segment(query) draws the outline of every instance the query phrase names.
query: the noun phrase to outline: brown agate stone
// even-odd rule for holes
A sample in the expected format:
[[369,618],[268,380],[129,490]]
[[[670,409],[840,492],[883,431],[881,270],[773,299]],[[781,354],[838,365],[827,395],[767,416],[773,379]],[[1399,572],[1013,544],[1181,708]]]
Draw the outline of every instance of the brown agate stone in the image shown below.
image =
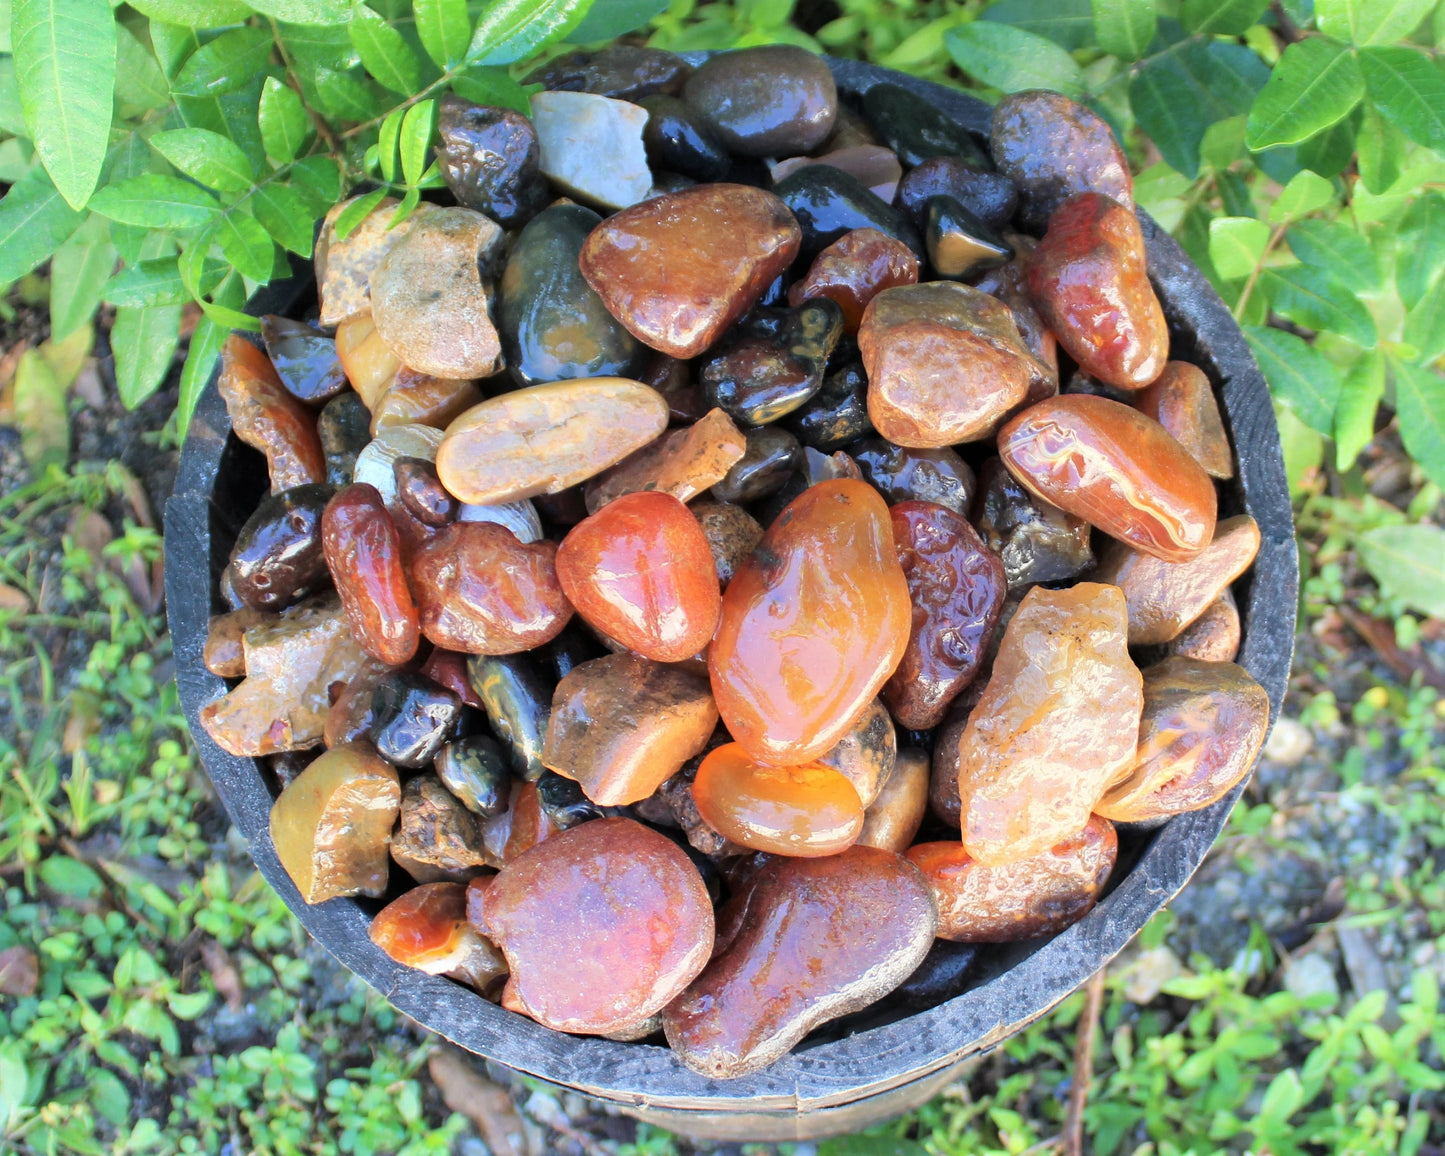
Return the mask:
[[444,527],[414,555],[412,578],[423,634],[438,647],[470,654],[513,654],[539,647],[557,636],[572,616],[572,610],[558,581],[555,563],[557,544],[548,540],[522,544],[510,530],[493,522],[457,522]]
[[720,713],[732,736],[758,761],[787,766],[811,761],[831,748],[854,725],[892,673],[906,648],[911,618],[906,581],[897,560],[887,508],[872,487],[861,481],[842,479],[816,484],[793,501],[779,516],[724,594],[721,620],[709,654],[709,670]]
[[1135,395],[1133,402],[1140,411],[1159,422],[1191,455],[1212,478],[1228,479],[1234,476],[1233,455],[1214,393],[1208,378],[1198,367],[1186,362],[1170,361],[1153,384]]
[[275,621],[250,628],[243,636],[244,664],[248,676],[224,697],[201,708],[200,721],[213,740],[227,752],[240,757],[259,756],[320,745],[333,687],[344,686],[360,669],[366,658],[354,639],[338,599],[326,594],[281,612]]
[[379,335],[369,310],[348,318],[337,327],[336,338],[337,355],[348,380],[367,408],[372,409],[402,367],[401,361]]
[[243,636],[245,631],[255,626],[274,623],[279,619],[276,612],[245,607],[209,618],[207,633],[202,652],[203,662],[210,672],[224,678],[239,678],[245,675],[245,657],[243,647]]
[[928,809],[930,778],[930,761],[927,752],[915,748],[908,748],[899,752],[893,771],[875,800],[867,807],[857,843],[901,854],[911,845]]
[[417,613],[403,568],[400,536],[376,488],[360,483],[340,489],[327,504],[322,521],[322,535],[327,564],[355,638],[364,651],[377,660],[397,667],[409,661],[415,653],[421,636]]
[[603,818],[560,833],[509,863],[481,894],[481,916],[489,936],[503,949],[511,969],[502,1004],[558,1031],[597,1034],[624,1029],[669,1005],[706,964],[714,942],[713,910],[701,878],[683,851],[665,837],[628,818]]
[[377,684],[390,676],[395,668],[364,655],[356,672],[334,696],[330,710],[325,712],[323,728],[323,740],[325,747],[329,748],[368,739],[374,717],[373,696]]
[[506,963],[495,947],[467,923],[467,887],[461,883],[435,882],[417,886],[383,908],[371,922],[369,938],[395,961],[433,975],[453,977],[484,993],[507,973]]
[[925,879],[906,859],[876,848],[855,846],[835,856],[808,859],[782,858],[765,863],[719,917],[719,928],[730,921],[737,932],[690,987],[664,1011],[664,1030],[669,1044],[687,1067],[716,1079],[734,1078],[758,1071],[779,1058],[816,1026],[874,1003],[901,983],[921,963],[935,935],[936,915]]
[[1142,678],[1128,655],[1126,606],[1118,587],[1082,582],[1067,590],[1034,589],[1024,598],[1003,637],[986,690],[972,712],[959,746],[962,843],[972,857],[991,866],[1044,852],[1081,829],[1108,785],[1134,761],[1142,703]]
[[879,293],[890,288],[918,283],[918,259],[906,245],[873,228],[860,228],[847,233],[817,255],[805,276],[789,288],[788,301],[794,307],[813,297],[828,297],[842,308],[846,332],[857,333],[868,303]]
[[1035,496],[1013,476],[998,458],[990,458],[980,468],[974,522],[986,547],[1001,559],[1010,592],[1043,582],[1055,582],[1077,577],[1094,564],[1089,523]]
[[689,507],[702,529],[709,546],[720,583],[725,588],[749,558],[763,535],[763,527],[741,506],[725,502],[706,501],[695,503]]
[[407,235],[417,219],[415,215],[390,228],[399,201],[386,197],[342,241],[336,238],[335,223],[342,212],[357,198],[353,197],[338,204],[328,211],[316,249],[316,266],[321,325],[326,328],[338,327],[349,318],[370,309],[370,278],[391,249]]
[[584,493],[588,512],[593,514],[622,495],[642,491],[655,491],[668,494],[685,503],[723,479],[733,464],[743,456],[747,443],[743,434],[723,410],[714,408],[691,425],[665,433],[654,442],[635,452],[619,464],[587,483]]
[[1233,662],[1238,655],[1242,633],[1240,615],[1235,599],[1230,590],[1226,589],[1200,616],[1165,647],[1167,655],[1214,662]]
[[[647,345],[677,358],[693,358],[704,351],[757,300],[761,293],[795,259],[802,234],[788,207],[771,192],[736,184],[708,184],[645,201],[607,218],[590,233],[579,258],[583,275],[626,329]],[[665,291],[659,292],[659,270],[666,270]]]
[[1172,656],[1144,672],[1144,708],[1139,733],[1138,758],[1127,777],[1109,788],[1095,809],[1115,821],[1150,820],[1205,807],[1221,798],[1250,772],[1268,730],[1270,706],[1267,693],[1245,670],[1231,662],[1205,662]]
[[931,729],[941,721],[949,703],[976,675],[1008,590],[1003,565],[962,516],[937,503],[910,501],[893,506],[890,511],[899,559],[911,594],[912,626],[909,642],[897,669],[883,688],[882,696],[900,725],[910,729]]
[[1082,193],[1065,202],[1051,217],[1047,231],[1035,250],[1028,267],[1028,287],[1035,304],[1058,341],[1084,372],[1109,385],[1125,389],[1140,389],[1152,383],[1164,369],[1169,350],[1169,335],[1162,308],[1148,278],[1146,257],[1140,225],[1132,210],[1101,194]]
[[344,895],[380,896],[386,889],[388,876],[387,844],[398,812],[400,791],[396,770],[367,748],[347,746],[329,750],[315,760],[283,790],[270,811],[270,839],[283,866],[306,902],[313,904]]
[[1007,423],[998,435],[999,454],[1011,473],[1037,496],[1131,546],[1168,561],[1183,562],[1200,555],[1214,534],[1217,504],[1213,482],[1187,452],[1157,423],[1127,405],[1090,395],[1074,394],[1053,398],[1028,409]]
[[436,456],[436,469],[447,490],[467,504],[494,505],[542,494],[555,494],[595,476],[652,441],[665,430],[669,414],[665,400],[652,388],[627,379],[606,377],[544,384],[504,393],[471,409],[448,427]]
[[938,938],[967,943],[1003,943],[1057,934],[1083,917],[1095,905],[1117,859],[1117,837],[1112,823],[1094,814],[1083,829],[1043,852],[991,867],[973,860],[960,842],[924,843],[907,850],[906,857],[922,871],[932,890],[939,913]]
[[683,667],[651,662],[628,652],[594,659],[574,667],[556,686],[541,759],[548,768],[580,783],[589,800],[605,806],[630,804],[648,797],[687,761],[704,749],[719,719],[706,680]]
[[[399,826],[392,839],[392,856],[422,883],[444,879],[455,882],[465,882],[481,868],[493,864],[485,850],[480,821],[442,783],[436,774],[428,772],[409,779],[402,791]],[[430,870],[419,873],[414,864]]]
[[876,698],[864,711],[852,728],[831,748],[817,758],[817,763],[840,772],[855,789],[864,808],[870,806],[892,774],[897,756],[897,738],[894,723],[882,701]]
[[1025,346],[1048,370],[1048,377],[1035,379],[1023,404],[1031,405],[1058,394],[1058,342],[1037,310],[1028,292],[1027,279],[1028,266],[1038,242],[1035,237],[1005,231],[1002,238],[1015,251],[1015,258],[1004,265],[987,271],[974,283],[976,288],[997,298],[1009,307]]
[[483,401],[483,396],[475,381],[428,376],[403,365],[380,391],[372,408],[371,432],[374,436],[381,429],[389,425],[418,424],[443,429],[463,413]]
[[316,426],[315,413],[285,389],[266,355],[239,335],[232,334],[223,347],[218,386],[237,438],[265,454],[273,493],[278,493],[301,485],[326,482],[326,464]]
[[1025,349],[1007,306],[972,287],[954,282],[933,282],[885,290],[872,299],[865,312],[857,337],[868,380],[868,412],[877,433],[903,447],[930,448],[983,439],[991,435],[1001,420],[1025,398],[1034,382],[1049,377],[1048,369]]
[[711,639],[720,613],[720,590],[711,552],[700,525],[682,502],[666,492],[626,493],[574,527],[558,548],[556,557],[557,577],[567,598],[587,623],[645,658],[664,663],[679,662],[699,653]]
[[[930,770],[929,807],[933,816],[945,825],[956,829],[960,827],[961,801],[959,787],[959,742],[967,726],[968,718],[987,686],[986,677],[972,682],[953,702],[942,724],[935,730]],[[1016,604],[1006,608],[1016,610]]]
[[1092,578],[1121,587],[1128,603],[1130,645],[1156,644],[1171,641],[1199,617],[1254,562],[1261,540],[1258,524],[1248,515],[1238,515],[1217,523],[1212,542],[1199,554],[1187,562],[1169,562],[1115,542],[1104,551]]
[[755,762],[738,743],[729,743],[709,753],[701,763],[691,791],[701,819],[724,837],[746,848],[788,856],[806,857],[834,855],[852,845],[862,828],[865,811],[855,788],[843,774],[818,762],[777,768]]

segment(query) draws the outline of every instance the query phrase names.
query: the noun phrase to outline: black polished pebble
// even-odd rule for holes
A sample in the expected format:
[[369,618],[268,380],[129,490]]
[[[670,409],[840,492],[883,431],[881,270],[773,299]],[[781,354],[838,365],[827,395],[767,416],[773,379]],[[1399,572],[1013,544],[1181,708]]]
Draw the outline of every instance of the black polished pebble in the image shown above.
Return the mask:
[[494,734],[506,745],[513,772],[530,781],[538,779],[546,769],[541,760],[541,753],[550,715],[553,687],[527,653],[503,656],[469,655],[467,661],[468,678],[481,701]]
[[863,96],[863,109],[874,130],[895,153],[907,169],[937,157],[954,157],[985,171],[994,167],[988,155],[963,127],[945,116],[925,99],[898,85],[883,83],[872,86]]
[[452,95],[441,100],[438,115],[438,163],[445,183],[460,205],[486,214],[504,228],[517,228],[543,209],[551,197],[540,171],[540,148],[535,129],[528,118],[510,109],[472,104]]
[[475,734],[446,744],[437,754],[433,767],[443,784],[467,809],[484,818],[497,816],[506,810],[510,799],[512,778],[506,753],[494,739],[487,735]]
[[720,53],[710,58],[687,79],[682,96],[730,151],[744,157],[784,157],[811,153],[831,134],[836,117],[837,92],[831,71],[820,57],[792,45],[770,45]]
[[653,184],[649,194],[649,199],[681,191],[695,186],[698,182],[693,178],[681,173],[653,170]]
[[326,465],[328,484],[336,488],[351,484],[358,455],[372,439],[370,431],[371,414],[358,394],[352,390],[338,395],[326,403],[318,416],[317,427]]
[[310,483],[264,497],[238,533],[229,561],[232,589],[242,605],[265,610],[282,610],[310,594],[331,584],[322,546],[321,522],[323,510],[334,492],[330,484]]
[[462,716],[464,704],[456,694],[419,674],[399,670],[379,681],[372,693],[372,721],[368,736],[381,756],[395,766],[417,769],[428,765],[453,735],[454,729]]
[[262,335],[266,350],[282,383],[291,394],[304,402],[321,403],[349,388],[348,380],[336,354],[335,341],[306,324],[272,314],[261,318]]
[[746,446],[743,456],[732,465],[725,477],[711,488],[711,497],[738,505],[754,502],[775,492],[783,486],[802,460],[802,447],[794,434],[779,426],[771,425],[745,430]]
[[967,518],[976,488],[975,475],[970,466],[950,447],[923,449],[901,447],[876,434],[849,448],[865,479],[879,491],[889,505],[909,500],[924,500],[940,504]]
[[270,756],[264,760],[278,789],[283,789],[298,777],[303,770],[319,757],[322,750],[312,749],[280,752]]
[[851,175],[831,165],[807,165],[795,171],[776,184],[772,191],[786,203],[802,229],[801,253],[815,255],[848,232],[860,228],[873,228],[902,243],[921,257],[924,253],[921,237],[902,212],[885,202]]
[[802,407],[787,417],[786,424],[803,444],[828,452],[839,449],[871,432],[873,428],[867,412],[867,379],[862,364],[855,362],[826,377],[821,390]]
[[581,664],[609,653],[588,630],[579,625],[575,619],[563,631],[544,648],[555,678],[559,681]]
[[525,386],[579,378],[606,376],[635,377],[647,364],[653,352],[641,343],[608,311],[597,292],[583,279],[578,259],[587,236],[603,220],[596,212],[577,204],[555,204],[542,211],[523,228],[511,248],[498,289],[495,312],[508,372],[519,385]]
[[550,91],[578,91],[635,102],[654,94],[677,94],[692,71],[685,60],[671,52],[637,45],[615,44],[597,52],[579,51],[560,56],[527,75],[523,84],[541,84]]
[[960,994],[969,987],[978,952],[975,945],[936,939],[924,959],[915,970],[893,993],[893,998],[910,1008],[924,1009],[933,1007]]
[[1036,498],[1016,480],[999,459],[992,458],[981,466],[974,524],[987,547],[1001,558],[1010,590],[1017,590],[1036,583],[1061,581],[1078,576],[1094,564],[1088,523]]
[[857,464],[848,453],[840,450],[828,454],[809,446],[804,445],[798,466],[779,490],[762,501],[755,511],[758,521],[764,526],[770,526],[788,505],[807,489],[822,482],[846,478],[859,479],[861,472]]
[[659,94],[643,98],[637,102],[650,114],[642,136],[654,174],[654,188],[660,186],[660,173],[680,174],[697,181],[708,182],[720,181],[730,170],[732,162],[725,148],[701,118],[684,102],[676,97]]
[[561,831],[602,816],[602,810],[585,795],[579,783],[548,770],[537,780],[538,802],[541,812]]
[[938,276],[947,279],[964,280],[990,269],[1004,265],[1014,257],[1014,250],[955,198],[943,194],[930,199],[927,205],[924,234],[929,262]]
[[1016,210],[1019,197],[1017,185],[1004,174],[975,167],[955,157],[937,157],[909,170],[899,182],[893,203],[905,212],[917,228],[924,228],[927,204],[931,198],[941,195],[954,197],[989,228],[998,231],[1008,228]]
[[422,458],[400,457],[393,462],[393,471],[399,500],[404,508],[425,525],[433,527],[445,526],[456,520],[461,504],[441,483],[433,462]]
[[718,406],[738,422],[752,426],[773,422],[805,404],[822,387],[827,361],[843,330],[843,313],[836,303],[826,298],[814,298],[785,313],[780,321],[772,312],[759,312],[744,330],[748,334],[723,353],[703,364],[699,380],[709,406]]

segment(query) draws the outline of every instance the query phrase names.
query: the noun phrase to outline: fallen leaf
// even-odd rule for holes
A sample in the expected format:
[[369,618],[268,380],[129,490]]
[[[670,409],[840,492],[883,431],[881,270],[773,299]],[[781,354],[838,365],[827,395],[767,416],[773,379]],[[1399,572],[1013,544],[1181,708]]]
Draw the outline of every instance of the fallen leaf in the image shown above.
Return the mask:
[[75,382],[91,353],[94,343],[94,329],[85,324],[60,341],[47,340],[40,345],[38,351],[49,366],[61,390],[67,389]]
[[23,614],[29,613],[33,606],[31,599],[25,592],[7,584],[0,583],[0,610],[7,611],[13,611]]
[[70,523],[68,534],[75,547],[84,550],[96,565],[102,564],[104,550],[114,538],[114,533],[107,519],[96,510],[77,510]]
[[230,961],[229,955],[218,941],[207,939],[201,943],[201,955],[215,988],[232,1012],[239,1012],[244,1005],[244,991],[237,971]]
[[16,946],[0,952],[0,994],[16,997],[32,996],[37,989],[39,977],[37,955],[27,947]]
[[428,1065],[429,1073],[449,1108],[464,1115],[475,1124],[492,1156],[533,1156],[523,1122],[508,1091],[482,1075],[458,1049],[444,1046],[432,1053]]
[[65,392],[45,358],[37,350],[29,350],[20,358],[13,387],[14,420],[21,432],[21,447],[25,459],[38,474],[51,464],[64,467],[69,455],[70,443],[70,428],[65,402]]

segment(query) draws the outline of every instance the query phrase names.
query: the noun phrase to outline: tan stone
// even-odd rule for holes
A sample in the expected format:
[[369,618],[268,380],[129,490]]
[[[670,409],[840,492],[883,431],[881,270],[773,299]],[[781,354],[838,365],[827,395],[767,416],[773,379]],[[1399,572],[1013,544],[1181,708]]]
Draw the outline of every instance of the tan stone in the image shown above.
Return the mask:
[[586,506],[590,514],[627,493],[649,491],[669,493],[685,503],[723,479],[731,466],[744,455],[747,440],[731,418],[721,409],[714,408],[696,423],[684,428],[670,431],[587,484],[585,491]]

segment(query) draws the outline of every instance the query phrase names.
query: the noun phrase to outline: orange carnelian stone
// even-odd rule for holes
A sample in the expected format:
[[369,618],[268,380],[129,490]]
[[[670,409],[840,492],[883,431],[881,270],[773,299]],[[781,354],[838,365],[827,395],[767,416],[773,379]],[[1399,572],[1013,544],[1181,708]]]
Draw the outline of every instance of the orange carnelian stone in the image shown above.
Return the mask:
[[729,743],[710,752],[702,762],[693,785],[693,797],[702,819],[725,837],[755,850],[796,857],[811,857],[835,854],[854,844],[863,826],[864,811],[856,789],[839,771],[818,763],[778,768],[755,762],[738,743]]
[[678,662],[697,654],[711,638],[717,623],[721,603],[719,583],[708,542],[697,520],[676,496],[659,492],[636,492],[619,497],[574,527],[559,546],[556,557],[557,575],[567,599],[590,625],[644,657],[661,662]]
[[843,312],[846,331],[856,334],[868,303],[882,290],[918,282],[918,260],[907,246],[875,229],[861,228],[846,233],[816,257],[804,278],[794,283],[789,291],[789,304],[795,307],[812,298],[827,297],[839,305]]
[[731,735],[758,761],[784,766],[808,763],[832,748],[857,721],[900,661],[910,636],[912,614],[907,584],[898,561],[888,509],[873,487],[855,479],[834,479],[809,488],[785,508],[725,591],[718,630],[709,652],[709,671],[720,714]]

